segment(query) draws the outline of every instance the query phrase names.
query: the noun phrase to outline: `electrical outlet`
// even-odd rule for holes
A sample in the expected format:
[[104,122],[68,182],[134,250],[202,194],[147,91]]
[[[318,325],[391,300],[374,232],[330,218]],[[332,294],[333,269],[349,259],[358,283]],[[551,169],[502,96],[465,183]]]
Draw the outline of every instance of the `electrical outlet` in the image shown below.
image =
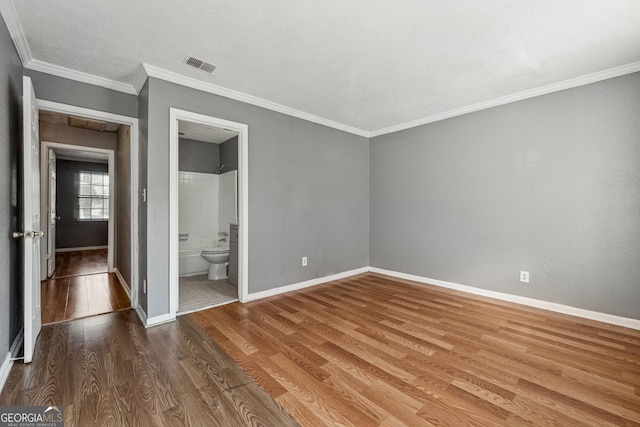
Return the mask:
[[520,271],[520,281],[523,283],[529,283],[529,272],[527,271]]
[[305,267],[308,265],[308,260],[306,256],[304,257],[302,257],[302,266]]
[[147,292],[147,283],[146,279],[143,279],[143,293],[146,294]]

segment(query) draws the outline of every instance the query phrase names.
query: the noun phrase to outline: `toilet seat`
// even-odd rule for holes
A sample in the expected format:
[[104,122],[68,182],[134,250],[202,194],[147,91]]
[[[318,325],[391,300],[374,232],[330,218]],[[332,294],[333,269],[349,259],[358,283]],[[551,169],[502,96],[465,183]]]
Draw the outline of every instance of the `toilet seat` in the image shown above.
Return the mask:
[[202,253],[207,254],[214,254],[230,252],[228,247],[214,247],[212,248],[207,248],[202,250]]

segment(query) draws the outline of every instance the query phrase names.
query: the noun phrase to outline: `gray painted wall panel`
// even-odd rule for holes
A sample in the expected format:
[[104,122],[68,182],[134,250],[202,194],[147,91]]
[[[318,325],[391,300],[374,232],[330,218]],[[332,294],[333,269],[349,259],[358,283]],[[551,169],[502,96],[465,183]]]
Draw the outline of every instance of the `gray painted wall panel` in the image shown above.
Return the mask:
[[147,296],[143,280],[147,280],[147,206],[142,197],[142,192],[147,189],[147,158],[148,154],[149,116],[149,82],[148,80],[140,91],[139,98],[139,172],[139,185],[141,197],[139,198],[138,209],[139,218],[138,239],[138,302],[143,311],[148,315]]
[[85,162],[57,159],[56,201],[57,213],[62,219],[56,224],[56,249],[98,246],[106,246],[108,242],[108,221],[78,221],[78,175],[80,171],[99,172],[108,173],[108,164]]
[[22,92],[22,66],[18,55],[2,17],[0,18],[0,98],[0,236],[4,236],[0,240],[0,353],[3,362],[12,343],[17,336],[23,322],[22,273],[21,241],[8,238],[11,232],[22,229],[21,213],[19,209],[21,202],[18,181],[19,168],[18,161],[21,148],[21,113],[20,109]]
[[221,166],[225,165],[223,172],[227,172],[239,169],[238,168],[238,137],[236,136],[225,142],[220,145],[220,162]]
[[219,174],[220,165],[220,144],[211,143],[183,138],[179,139],[179,170],[184,171]]
[[50,101],[117,114],[133,117],[137,117],[138,111],[138,98],[137,96],[85,83],[63,78],[25,68],[24,73],[32,78],[33,83],[37,98]]
[[[640,73],[630,75],[503,106],[371,139],[371,262],[372,266],[623,316],[640,319],[640,127]],[[528,270],[531,275],[531,284],[519,283],[519,270]]]
[[[168,312],[168,194],[169,106],[249,124],[249,292],[257,292],[361,267],[368,265],[369,231],[369,160],[367,139],[242,103],[151,78],[149,93],[149,149],[147,155],[148,176],[147,235],[149,296],[149,316],[156,316]],[[300,263],[302,256],[309,256],[309,267],[303,268]]]

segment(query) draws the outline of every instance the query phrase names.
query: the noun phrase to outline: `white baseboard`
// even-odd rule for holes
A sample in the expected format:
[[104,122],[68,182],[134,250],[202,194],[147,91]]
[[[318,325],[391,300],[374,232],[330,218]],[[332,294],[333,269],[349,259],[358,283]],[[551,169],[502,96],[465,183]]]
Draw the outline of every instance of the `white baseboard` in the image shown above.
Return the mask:
[[166,323],[173,322],[176,318],[176,316],[169,313],[164,315],[156,316],[148,318],[146,314],[139,304],[135,309],[136,312],[143,325],[147,328],[160,325]]
[[138,305],[135,309],[137,315],[142,324],[146,327],[147,322],[147,318],[146,314],[142,308],[141,305]]
[[22,327],[18,334],[14,340],[7,355],[5,359],[0,366],[0,391],[1,393],[7,380],[14,362],[13,358],[14,359],[23,343],[24,329]]
[[13,365],[13,357],[11,352],[8,352],[4,360],[0,366],[0,392],[2,391],[7,380],[11,369]]
[[131,293],[130,288],[128,284],[117,267],[113,269],[113,272],[116,276],[120,282],[123,288],[131,301],[132,301]]
[[147,328],[160,325],[162,324],[171,322],[176,320],[176,316],[171,314],[163,314],[165,315],[156,316],[148,318],[145,325],[146,327]]
[[375,273],[432,285],[496,299],[565,314],[626,327],[633,329],[640,330],[640,320],[634,319],[603,313],[546,301],[478,288],[474,287],[420,276],[383,269],[375,267],[369,267],[369,271]]
[[370,267],[363,267],[356,269],[347,271],[329,276],[313,279],[306,281],[279,287],[263,291],[248,294],[247,298],[244,302],[252,301],[284,293],[302,289],[333,281],[368,272]]
[[108,249],[108,246],[104,245],[106,246],[90,246],[84,247],[64,248],[58,248],[54,251],[57,253],[69,252],[80,251],[99,250],[100,249]]

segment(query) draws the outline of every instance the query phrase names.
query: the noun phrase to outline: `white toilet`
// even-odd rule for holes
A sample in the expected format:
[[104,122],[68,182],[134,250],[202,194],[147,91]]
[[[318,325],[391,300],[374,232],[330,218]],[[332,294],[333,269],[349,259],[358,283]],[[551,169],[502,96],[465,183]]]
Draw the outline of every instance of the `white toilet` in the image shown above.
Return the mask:
[[214,247],[202,250],[201,256],[210,263],[208,274],[208,280],[219,280],[227,278],[227,266],[229,258],[229,247]]

